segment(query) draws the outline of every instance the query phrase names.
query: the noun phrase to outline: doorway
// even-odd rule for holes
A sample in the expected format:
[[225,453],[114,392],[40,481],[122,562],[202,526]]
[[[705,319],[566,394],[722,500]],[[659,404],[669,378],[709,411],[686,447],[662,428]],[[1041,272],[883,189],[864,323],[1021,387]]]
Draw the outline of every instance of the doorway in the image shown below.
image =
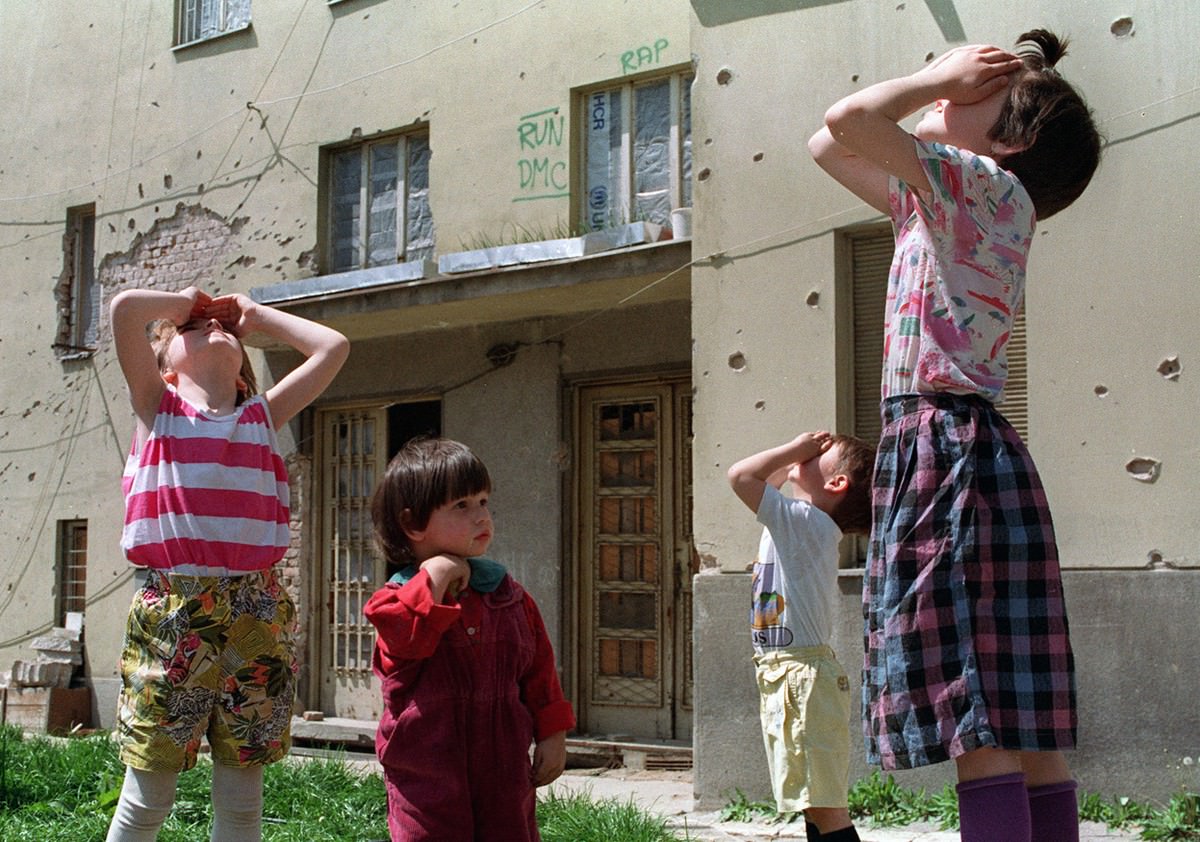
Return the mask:
[[576,478],[576,553],[579,728],[588,734],[613,738],[691,740],[693,707],[691,582],[699,567],[692,540],[691,385],[687,376],[654,380],[581,386],[574,391],[579,460]]

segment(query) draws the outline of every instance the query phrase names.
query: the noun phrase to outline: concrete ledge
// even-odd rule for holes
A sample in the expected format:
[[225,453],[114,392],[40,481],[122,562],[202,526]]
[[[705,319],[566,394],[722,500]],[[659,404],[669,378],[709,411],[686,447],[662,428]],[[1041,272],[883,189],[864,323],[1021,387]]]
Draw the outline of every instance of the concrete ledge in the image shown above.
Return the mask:
[[[1181,790],[1200,791],[1200,631],[1196,621],[1200,595],[1200,572],[1173,570],[1066,571],[1064,578],[1076,665],[1080,717],[1079,748],[1067,755],[1082,790],[1143,800],[1165,800]],[[701,805],[720,806],[740,788],[750,799],[767,798],[769,786],[759,727],[746,609],[750,592],[750,574],[703,574],[694,578],[695,646],[697,709],[695,727],[695,792]],[[840,577],[841,603],[833,644],[849,674],[856,699],[860,696],[862,652],[861,571],[848,571]],[[954,778],[953,764],[897,773],[897,781],[906,788],[939,790]],[[856,708],[851,724],[851,781],[868,775]]]

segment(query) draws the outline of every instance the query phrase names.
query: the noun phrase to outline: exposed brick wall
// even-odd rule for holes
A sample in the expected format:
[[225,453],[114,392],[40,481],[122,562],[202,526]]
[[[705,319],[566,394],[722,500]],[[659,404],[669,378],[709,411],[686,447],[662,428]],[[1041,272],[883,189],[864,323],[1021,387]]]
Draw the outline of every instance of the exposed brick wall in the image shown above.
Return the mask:
[[[100,263],[98,279],[103,291],[104,307],[119,292],[127,288],[148,288],[169,291],[177,291],[196,284],[211,294],[216,292],[224,266],[232,262],[230,255],[238,246],[237,238],[245,218],[227,222],[221,215],[202,206],[179,203],[171,217],[158,219],[149,231],[136,237],[127,251],[107,255]],[[111,336],[110,329],[105,318],[102,322],[100,339],[103,344]]]

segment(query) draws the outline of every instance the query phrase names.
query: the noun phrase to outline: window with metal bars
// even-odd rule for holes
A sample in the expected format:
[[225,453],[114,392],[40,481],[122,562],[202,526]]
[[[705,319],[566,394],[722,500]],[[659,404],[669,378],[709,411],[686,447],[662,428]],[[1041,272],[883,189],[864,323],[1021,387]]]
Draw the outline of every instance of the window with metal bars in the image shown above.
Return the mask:
[[59,522],[56,599],[56,622],[60,625],[65,625],[67,612],[84,612],[86,607],[87,537],[87,520],[64,520]]

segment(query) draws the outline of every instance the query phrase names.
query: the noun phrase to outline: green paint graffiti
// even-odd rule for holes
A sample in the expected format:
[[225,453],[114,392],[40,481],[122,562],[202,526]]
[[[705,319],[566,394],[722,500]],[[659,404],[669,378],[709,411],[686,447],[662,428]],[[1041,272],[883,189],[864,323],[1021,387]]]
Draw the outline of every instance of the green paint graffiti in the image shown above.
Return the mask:
[[558,106],[529,114],[520,116],[517,127],[518,149],[522,153],[517,162],[519,190],[523,192],[512,201],[527,201],[568,196],[567,162],[561,159],[565,137],[565,119]]
[[661,60],[662,53],[669,45],[667,38],[660,38],[651,45],[643,45],[623,53],[620,58],[622,74],[627,74],[635,72],[649,65],[657,65]]

